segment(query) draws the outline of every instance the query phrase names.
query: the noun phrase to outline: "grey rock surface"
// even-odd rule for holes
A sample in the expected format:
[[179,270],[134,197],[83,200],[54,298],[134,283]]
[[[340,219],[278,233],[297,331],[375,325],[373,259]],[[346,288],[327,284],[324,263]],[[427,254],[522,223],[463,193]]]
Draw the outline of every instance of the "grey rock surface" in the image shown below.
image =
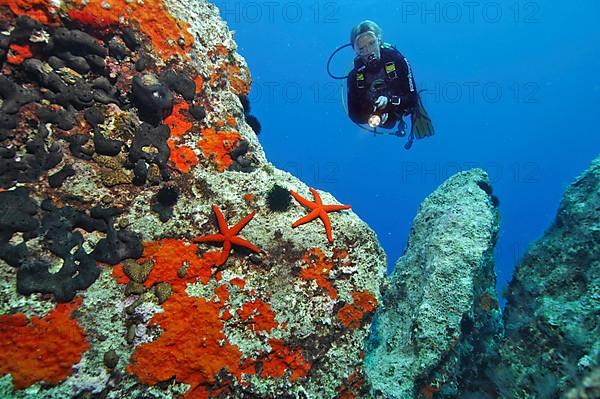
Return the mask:
[[[139,43],[128,57],[106,57],[107,75],[115,80],[124,100],[146,84],[150,106],[135,95],[135,107],[116,101],[94,105],[95,111],[73,109],[78,134],[70,136],[49,122],[45,137],[64,155],[61,161],[23,184],[29,189],[31,213],[12,203],[5,207],[15,215],[0,225],[0,309],[0,398],[67,398],[76,397],[139,398],[219,397],[236,398],[333,398],[343,394],[358,395],[364,380],[362,370],[364,345],[385,276],[387,259],[373,231],[351,209],[329,214],[333,239],[328,240],[323,222],[318,219],[294,228],[292,224],[310,211],[295,199],[282,211],[274,210],[267,198],[275,184],[313,201],[313,194],[302,180],[274,167],[269,161],[242,107],[251,85],[250,71],[217,7],[206,0],[181,0],[106,2],[99,0],[76,2],[58,0],[38,5],[41,12],[64,17],[55,23],[79,26],[69,15],[84,15],[87,22],[68,37],[81,38],[91,47],[105,49],[103,39],[114,34],[117,41],[133,36]],[[36,347],[13,345],[29,327],[23,320],[36,317],[51,325],[57,299],[52,290],[17,291],[17,268],[37,257],[43,260],[48,273],[62,270],[63,262],[50,251],[46,230],[34,228],[54,204],[64,212],[53,210],[51,221],[62,221],[61,235],[77,238],[78,253],[92,253],[108,235],[120,255],[110,265],[99,259],[100,272],[90,284],[69,290],[79,305],[69,316],[86,337],[70,334],[43,337],[55,347],[84,347],[69,362],[62,359],[59,349],[22,363]],[[25,108],[16,116],[19,126],[2,144],[19,150],[0,155],[25,168],[19,159],[34,145],[25,143],[39,134],[32,110]],[[221,211],[228,228],[251,216],[240,235],[260,250],[234,245],[225,262],[219,263],[224,242],[205,242],[200,239],[225,231],[214,209]],[[84,88],[96,81],[96,74],[55,73],[42,51],[24,65],[38,66],[61,87],[76,81]],[[95,208],[115,215],[94,231],[63,220],[67,210],[88,222]],[[85,24],[95,23],[98,10],[119,16],[117,25],[104,25],[102,37],[91,36],[99,31]],[[127,242],[114,239],[116,229],[133,234],[142,254],[129,255]],[[67,163],[75,172],[59,184],[49,184],[47,179]],[[30,371],[56,364],[64,365],[54,379]],[[4,6],[2,22],[8,32],[17,24],[17,17]],[[118,154],[100,150],[102,138],[120,143]],[[11,180],[0,179],[0,197],[6,198],[14,188]],[[133,277],[131,271],[150,262],[153,270],[142,278]],[[9,65],[0,59],[2,69],[27,79],[19,65]],[[59,29],[40,23],[37,34],[50,37]],[[339,204],[331,194],[319,191],[324,204]],[[84,113],[106,120],[93,129]],[[168,76],[179,76],[174,82],[156,84],[157,76],[166,81]],[[32,79],[26,85],[40,92],[42,84]],[[165,201],[159,199],[165,191],[178,193]],[[64,285],[81,273],[68,273]],[[202,119],[189,110],[201,107]],[[31,252],[16,253],[21,243]],[[42,199],[52,199],[42,210]],[[86,56],[86,45],[77,49]],[[62,295],[63,303],[74,298]]]
[[562,199],[554,224],[547,230],[542,238],[530,246],[517,268],[508,289],[505,313],[506,339],[501,349],[502,363],[488,371],[496,381],[499,393],[504,397],[527,395],[527,397],[552,398],[564,394],[568,389],[577,385],[600,364],[600,159],[596,159],[589,168],[569,186]]
[[396,267],[383,293],[383,302],[377,313],[375,324],[366,353],[366,365],[367,379],[372,386],[372,393],[374,397],[397,398],[430,397],[438,392],[455,398],[459,391],[458,383],[463,373],[477,373],[479,364],[485,360],[487,347],[491,347],[501,332],[501,319],[496,296],[492,253],[498,233],[498,212],[494,206],[487,174],[479,169],[459,173],[449,179],[424,200],[414,220],[406,252],[396,263]]

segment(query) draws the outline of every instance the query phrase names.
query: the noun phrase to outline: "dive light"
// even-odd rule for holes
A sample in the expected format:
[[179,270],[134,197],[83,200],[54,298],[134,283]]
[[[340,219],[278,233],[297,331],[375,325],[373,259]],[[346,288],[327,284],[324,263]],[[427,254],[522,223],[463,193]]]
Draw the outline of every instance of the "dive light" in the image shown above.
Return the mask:
[[368,124],[371,128],[375,128],[379,127],[382,123],[383,122],[381,113],[378,112],[378,107],[374,104],[373,109],[373,110],[371,114],[368,119]]
[[368,119],[368,125],[372,128],[376,128],[380,126],[382,119],[380,115],[376,114],[372,114]]

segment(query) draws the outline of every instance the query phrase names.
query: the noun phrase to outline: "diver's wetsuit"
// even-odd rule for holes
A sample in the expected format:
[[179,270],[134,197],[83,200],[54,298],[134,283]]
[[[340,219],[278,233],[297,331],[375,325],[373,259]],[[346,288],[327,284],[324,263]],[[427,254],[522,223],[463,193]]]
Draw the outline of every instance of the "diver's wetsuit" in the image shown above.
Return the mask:
[[[412,72],[406,58],[394,48],[385,46],[381,48],[381,59],[370,66],[364,67],[359,57],[355,62],[355,66],[348,76],[347,80],[348,106],[349,115],[352,121],[359,124],[366,124],[369,117],[373,112],[373,103],[381,95],[388,97],[388,105],[377,113],[388,112],[388,120],[381,127],[391,129],[405,113],[410,113],[413,108],[417,106],[418,100],[418,94]],[[386,64],[393,63],[395,67],[396,78],[393,73],[386,72]],[[392,96],[397,96],[400,100],[400,105],[392,105]],[[362,74],[364,79],[356,79]]]

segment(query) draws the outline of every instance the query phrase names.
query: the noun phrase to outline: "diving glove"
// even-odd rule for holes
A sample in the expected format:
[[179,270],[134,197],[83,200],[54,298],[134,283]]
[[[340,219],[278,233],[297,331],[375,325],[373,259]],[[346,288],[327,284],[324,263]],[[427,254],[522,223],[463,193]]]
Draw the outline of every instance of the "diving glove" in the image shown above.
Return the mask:
[[386,107],[389,101],[387,97],[385,96],[379,96],[375,102],[374,103],[374,107],[375,105],[376,109],[382,109]]

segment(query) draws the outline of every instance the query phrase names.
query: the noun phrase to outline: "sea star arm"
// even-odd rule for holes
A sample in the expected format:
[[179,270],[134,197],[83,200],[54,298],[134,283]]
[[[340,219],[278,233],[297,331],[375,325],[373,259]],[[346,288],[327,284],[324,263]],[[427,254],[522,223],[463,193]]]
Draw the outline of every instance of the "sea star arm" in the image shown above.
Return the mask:
[[291,195],[302,205],[310,209],[314,209],[316,206],[316,204],[315,203],[308,200],[301,196],[297,193],[292,190],[290,190]]
[[218,233],[216,234],[208,235],[195,238],[191,241],[196,242],[221,242],[225,240],[225,238],[223,234]]
[[319,217],[322,221],[325,227],[326,233],[327,238],[329,242],[333,242],[332,231],[331,223],[329,218],[327,214],[328,213],[323,210],[319,213]]
[[226,259],[227,260],[231,250],[231,242],[227,239],[224,243],[223,248],[221,252],[221,256],[217,264],[215,265],[220,266],[225,263]]
[[256,213],[256,211],[254,211],[245,217],[234,226],[230,229],[230,233],[232,236],[236,236],[249,222],[254,216]]
[[212,206],[213,212],[214,212],[217,219],[220,232],[223,233],[227,232],[229,229],[224,217],[222,213],[219,209],[214,203]]
[[332,212],[337,211],[350,209],[352,207],[349,205],[324,205],[323,208],[324,211],[328,212]]
[[310,212],[310,213],[294,222],[292,225],[293,228],[309,222],[313,220],[319,216],[319,213],[320,209],[314,209],[314,210]]
[[318,206],[322,206],[322,200],[318,192],[313,188],[309,188],[309,189],[313,195],[315,200],[315,202],[317,205]]
[[240,246],[247,248],[257,253],[261,252],[260,248],[256,246],[248,241],[240,237],[231,237],[231,243]]

